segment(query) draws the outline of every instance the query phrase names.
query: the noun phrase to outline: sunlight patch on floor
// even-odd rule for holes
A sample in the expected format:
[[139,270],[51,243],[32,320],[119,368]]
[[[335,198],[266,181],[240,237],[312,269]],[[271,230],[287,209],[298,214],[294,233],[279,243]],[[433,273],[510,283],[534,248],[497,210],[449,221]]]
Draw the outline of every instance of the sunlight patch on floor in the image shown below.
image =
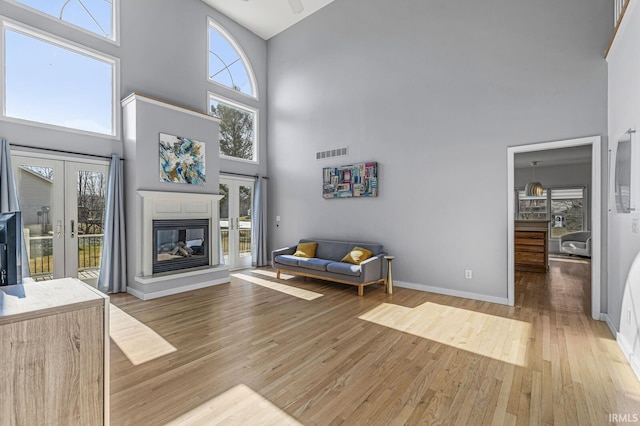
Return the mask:
[[246,385],[240,384],[166,424],[171,426],[186,425],[302,425],[293,418]]
[[[277,278],[277,276],[276,272],[267,270],[259,270],[255,269],[251,271],[253,274],[257,274],[269,277],[270,278]],[[282,280],[286,280],[294,278],[294,277],[295,276],[282,273],[281,272],[280,279]]]
[[139,365],[152,360],[176,351],[177,349],[148,326],[134,318],[112,304],[110,304],[110,335],[113,340],[133,365]]
[[411,308],[385,303],[374,308],[358,318],[463,350],[516,365],[525,366],[525,356],[527,341],[531,332],[531,324],[521,321],[449,306],[427,302],[415,308]]
[[283,284],[269,281],[260,278],[245,274],[231,274],[231,276],[255,284],[283,293],[299,298],[310,301],[323,296],[323,294],[318,293]]

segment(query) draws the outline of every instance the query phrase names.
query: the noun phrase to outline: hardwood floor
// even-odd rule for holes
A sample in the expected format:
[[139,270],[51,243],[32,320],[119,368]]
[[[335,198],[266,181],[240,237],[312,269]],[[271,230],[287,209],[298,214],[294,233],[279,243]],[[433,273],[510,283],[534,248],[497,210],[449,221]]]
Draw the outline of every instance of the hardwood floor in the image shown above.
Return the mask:
[[[613,424],[624,415],[640,415],[640,385],[605,323],[590,319],[583,307],[585,264],[553,261],[549,274],[517,273],[516,306],[512,307],[397,288],[387,296],[379,284],[368,287],[363,298],[357,296],[355,287],[289,276],[277,283],[304,290],[301,296],[280,292],[271,269],[235,272],[231,283],[145,302],[128,295],[113,295],[112,303],[154,331],[178,350],[135,367],[113,340],[111,347],[111,417],[113,425],[205,424],[302,424],[306,425],[371,424]],[[309,299],[309,292],[322,295]]]

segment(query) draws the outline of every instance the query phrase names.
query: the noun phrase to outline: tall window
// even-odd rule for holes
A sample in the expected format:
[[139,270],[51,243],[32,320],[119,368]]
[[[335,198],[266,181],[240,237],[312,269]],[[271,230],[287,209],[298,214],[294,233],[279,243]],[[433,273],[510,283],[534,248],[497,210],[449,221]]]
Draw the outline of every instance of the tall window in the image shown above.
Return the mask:
[[551,238],[558,238],[563,235],[572,232],[581,231],[587,229],[587,219],[584,187],[576,187],[572,188],[547,188],[540,197],[527,196],[523,190],[516,191],[516,210],[517,218],[521,220],[551,220]]
[[85,48],[81,48],[41,32],[3,20],[4,58],[4,115],[9,118],[24,120],[112,136],[116,134],[115,115],[116,74],[117,60]]
[[569,189],[553,189],[551,193],[551,218],[552,222],[551,229],[551,238],[558,238],[563,235],[571,232],[582,231],[584,228],[585,219],[584,208],[584,188],[571,188]]
[[116,6],[117,0],[13,0],[19,3],[42,12],[53,17],[108,39],[115,40],[115,22]]
[[228,33],[211,19],[209,19],[208,54],[208,77],[210,81],[221,85],[257,99],[255,79],[251,70],[247,59],[242,50]]
[[209,113],[221,119],[219,136],[220,146],[220,154],[224,156],[242,160],[257,161],[257,140],[256,136],[257,120],[257,110],[219,97],[209,92]]

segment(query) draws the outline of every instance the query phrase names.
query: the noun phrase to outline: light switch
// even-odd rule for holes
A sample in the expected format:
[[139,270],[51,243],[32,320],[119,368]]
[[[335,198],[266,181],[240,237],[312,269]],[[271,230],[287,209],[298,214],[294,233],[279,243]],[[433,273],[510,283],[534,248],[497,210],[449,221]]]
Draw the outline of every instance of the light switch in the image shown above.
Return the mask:
[[276,222],[280,222],[281,218],[280,216],[276,216],[275,218]]
[[636,219],[632,219],[632,233],[636,234],[640,233],[640,226],[639,221],[640,219],[634,218]]

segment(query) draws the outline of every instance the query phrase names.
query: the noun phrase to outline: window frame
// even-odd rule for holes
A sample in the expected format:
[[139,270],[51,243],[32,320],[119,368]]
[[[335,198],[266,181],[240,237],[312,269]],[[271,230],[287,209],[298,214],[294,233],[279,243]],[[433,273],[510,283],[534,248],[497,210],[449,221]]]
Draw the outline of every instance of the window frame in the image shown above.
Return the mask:
[[112,34],[111,38],[104,37],[97,33],[62,19],[60,19],[41,10],[32,7],[17,0],[1,0],[43,17],[59,24],[93,37],[99,40],[103,40],[111,44],[118,46],[120,46],[120,0],[112,0],[112,10],[111,14],[112,26],[111,30]]
[[[552,213],[551,210],[552,194],[553,190],[580,189],[582,190],[583,198],[583,206],[582,225],[583,231],[590,231],[590,200],[588,188],[586,185],[563,185],[561,186],[553,186],[545,187],[544,189],[546,193],[546,220],[552,220],[551,217]],[[525,191],[525,187],[519,187],[515,189],[515,212],[516,220],[520,220],[520,193]],[[550,232],[549,234],[549,240],[553,240],[556,241],[560,239],[559,237],[552,237]]]
[[[228,91],[257,101],[259,100],[259,92],[255,74],[246,54],[234,37],[223,27],[212,18],[208,16],[207,19],[207,31],[206,35],[207,43],[207,47],[205,64],[206,68],[206,81],[219,87],[223,88]],[[210,72],[209,53],[211,49],[209,31],[212,29],[218,31],[234,49],[242,61],[248,75],[252,90],[253,95],[248,94],[234,89],[228,86],[213,80],[210,76]]]
[[[111,139],[120,139],[121,130],[119,108],[120,78],[120,59],[75,42],[52,34],[0,15],[0,65],[0,82],[3,92],[0,98],[0,120],[3,121],[22,124],[50,129]],[[112,65],[111,121],[111,134],[102,133],[79,129],[27,119],[7,116],[6,47],[5,33],[7,29],[35,39],[42,42],[80,54],[92,59]]]
[[219,157],[222,159],[235,161],[252,164],[259,164],[259,131],[258,133],[259,125],[259,110],[256,108],[230,99],[213,92],[207,91],[206,105],[205,109],[208,115],[214,116],[211,112],[210,104],[212,100],[226,104],[232,107],[247,111],[254,114],[253,129],[253,159],[247,159],[225,155],[219,151]]

